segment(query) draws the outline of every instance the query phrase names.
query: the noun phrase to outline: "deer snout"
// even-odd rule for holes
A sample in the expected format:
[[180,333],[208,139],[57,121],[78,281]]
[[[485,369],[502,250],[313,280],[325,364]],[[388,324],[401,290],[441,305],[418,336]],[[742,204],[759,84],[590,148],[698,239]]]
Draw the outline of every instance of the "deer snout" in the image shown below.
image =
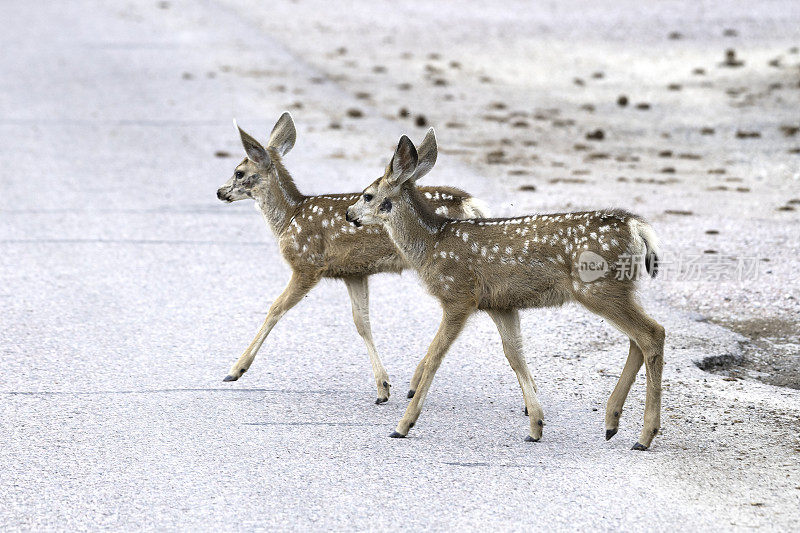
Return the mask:
[[217,196],[219,200],[223,201],[230,202],[230,200],[227,195],[228,190],[227,192],[224,187],[217,190]]
[[352,217],[350,213],[349,207],[346,211],[346,215],[345,217],[347,221],[352,223],[357,227],[361,227],[362,224],[354,217]]

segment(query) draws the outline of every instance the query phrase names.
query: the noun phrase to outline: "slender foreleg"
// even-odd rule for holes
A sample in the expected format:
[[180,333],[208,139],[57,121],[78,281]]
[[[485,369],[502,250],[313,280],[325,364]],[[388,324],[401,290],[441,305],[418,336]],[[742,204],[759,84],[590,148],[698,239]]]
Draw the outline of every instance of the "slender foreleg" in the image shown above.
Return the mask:
[[366,346],[377,387],[377,399],[374,403],[379,404],[387,402],[390,395],[390,387],[389,378],[375,347],[372,336],[369,313],[368,277],[363,277],[353,277],[344,279],[351,300],[353,319],[359,334],[362,338]]
[[471,308],[449,308],[445,307],[441,324],[429,348],[424,360],[424,370],[414,395],[391,437],[398,438],[405,437],[410,429],[416,422],[420,414],[427,393],[444,356],[461,331],[468,317],[475,310]]
[[263,324],[252,342],[232,367],[224,381],[236,381],[248,370],[261,346],[273,328],[284,314],[302,299],[318,281],[318,277],[301,275],[295,272],[284,290],[273,303]]
[[526,440],[535,442],[541,439],[543,427],[543,411],[536,395],[536,387],[524,357],[518,310],[492,310],[488,312],[495,323],[501,336],[504,352],[512,368],[517,376],[522,391],[527,413],[529,413],[530,433]]

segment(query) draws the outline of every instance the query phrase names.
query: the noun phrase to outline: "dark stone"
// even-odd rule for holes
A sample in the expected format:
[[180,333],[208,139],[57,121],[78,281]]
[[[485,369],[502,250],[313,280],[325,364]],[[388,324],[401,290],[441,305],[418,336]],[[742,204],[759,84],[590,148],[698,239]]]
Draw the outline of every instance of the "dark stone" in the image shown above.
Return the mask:
[[586,139],[591,140],[597,140],[599,141],[604,139],[605,135],[603,130],[601,129],[597,129],[593,131],[586,134]]

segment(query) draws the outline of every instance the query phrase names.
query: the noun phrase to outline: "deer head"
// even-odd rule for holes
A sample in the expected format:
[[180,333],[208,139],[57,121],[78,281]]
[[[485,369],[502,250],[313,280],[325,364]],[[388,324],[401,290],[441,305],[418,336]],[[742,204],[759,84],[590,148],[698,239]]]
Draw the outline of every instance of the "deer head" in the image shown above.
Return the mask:
[[266,148],[239,127],[234,119],[234,124],[238,131],[247,156],[235,169],[233,176],[217,191],[217,197],[222,201],[231,202],[248,198],[253,198],[255,193],[259,188],[263,188],[267,177],[271,174],[276,172],[276,163],[280,163],[280,159],[293,148],[296,138],[296,130],[292,117],[288,112],[284,112],[275,124],[268,141]]
[[415,184],[417,180],[427,174],[434,167],[438,154],[438,148],[434,131],[432,127],[427,133],[418,150],[407,136],[402,136],[384,174],[365,189],[358,201],[347,210],[347,220],[358,226],[364,224],[369,225],[380,224],[392,217],[394,204],[400,199],[402,188]]

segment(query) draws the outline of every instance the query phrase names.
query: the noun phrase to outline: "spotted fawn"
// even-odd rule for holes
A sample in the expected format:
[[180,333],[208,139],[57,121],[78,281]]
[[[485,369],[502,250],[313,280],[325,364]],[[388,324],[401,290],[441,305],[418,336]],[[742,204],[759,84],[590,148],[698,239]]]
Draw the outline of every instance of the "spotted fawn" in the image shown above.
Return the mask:
[[544,416],[536,395],[537,389],[523,355],[519,309],[557,306],[574,301],[610,322],[630,338],[629,355],[616,386],[607,403],[605,416],[606,440],[616,434],[623,405],[640,366],[645,365],[647,382],[643,432],[632,449],[646,450],[660,428],[661,383],[665,329],[645,313],[636,298],[637,269],[656,276],[658,245],[654,229],[640,217],[620,210],[564,213],[492,219],[478,218],[459,220],[438,214],[415,183],[434,166],[438,150],[432,128],[419,149],[404,135],[383,175],[368,186],[347,211],[347,219],[360,227],[382,227],[410,265],[418,271],[420,279],[430,293],[440,301],[444,313],[439,329],[412,379],[409,404],[392,437],[404,437],[417,421],[428,390],[445,354],[462,329],[470,315],[479,310],[489,313],[501,336],[504,352],[520,383],[531,426],[526,441],[538,441],[542,435]]
[[[407,268],[408,264],[381,227],[358,228],[345,221],[347,207],[362,195],[357,193],[310,196],[301,194],[281,160],[292,148],[296,139],[295,125],[289,113],[284,113],[276,123],[265,148],[237,126],[247,157],[236,166],[233,176],[217,191],[218,199],[228,202],[252,198],[279,242],[280,252],[293,271],[287,286],[271,306],[264,322],[254,339],[232,367],[224,380],[236,381],[249,369],[258,351],[272,329],[286,312],[294,306],[323,278],[334,278],[343,280],[349,292],[355,325],[366,346],[377,387],[377,404],[386,402],[390,394],[389,378],[373,342],[369,315],[368,276],[383,272],[398,273]],[[448,187],[430,187],[419,191],[431,209],[455,218],[481,216],[485,211],[482,202],[461,190]]]

